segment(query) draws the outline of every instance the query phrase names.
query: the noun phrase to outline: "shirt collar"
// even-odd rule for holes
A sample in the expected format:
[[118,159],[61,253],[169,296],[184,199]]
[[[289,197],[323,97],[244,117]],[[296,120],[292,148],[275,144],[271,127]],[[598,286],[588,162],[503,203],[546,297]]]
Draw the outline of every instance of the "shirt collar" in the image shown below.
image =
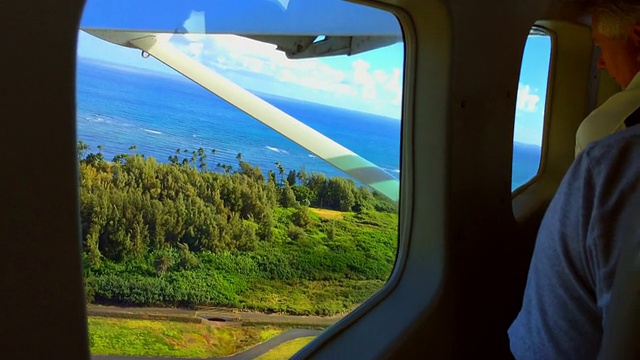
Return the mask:
[[634,77],[625,90],[640,89],[640,72],[638,72]]

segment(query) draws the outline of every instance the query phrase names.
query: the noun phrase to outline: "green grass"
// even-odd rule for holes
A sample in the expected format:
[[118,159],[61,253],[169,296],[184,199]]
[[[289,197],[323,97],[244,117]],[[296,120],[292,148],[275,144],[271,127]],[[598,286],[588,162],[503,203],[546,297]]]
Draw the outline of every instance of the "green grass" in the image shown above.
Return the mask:
[[195,324],[166,321],[103,318],[97,317],[89,317],[88,322],[91,353],[103,355],[154,356],[200,358],[228,356],[245,350],[278,335],[287,328],[274,326],[229,326],[217,327],[204,324]]
[[271,350],[255,359],[256,360],[284,360],[288,359],[309,343],[316,337],[310,336],[312,337],[303,337],[288,341],[272,349]]
[[365,280],[359,281],[353,280],[331,281],[294,281],[286,283],[281,281],[265,280],[250,284],[249,289],[244,295],[242,307],[247,309],[295,315],[316,315],[327,316],[348,313],[382,287],[385,282],[378,280]]
[[333,210],[324,209],[318,208],[309,208],[309,212],[310,211],[314,213],[320,217],[324,219],[335,220],[342,220],[344,216],[344,212]]

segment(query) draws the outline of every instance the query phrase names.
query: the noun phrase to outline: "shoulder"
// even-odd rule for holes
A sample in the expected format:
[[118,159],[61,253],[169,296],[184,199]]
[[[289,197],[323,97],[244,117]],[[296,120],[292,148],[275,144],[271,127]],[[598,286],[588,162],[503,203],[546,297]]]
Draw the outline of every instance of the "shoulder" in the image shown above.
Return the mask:
[[[597,175],[601,171],[603,171],[623,165],[640,164],[640,126],[635,126],[624,130],[616,132],[599,140],[595,141],[587,146],[582,154],[576,158],[576,163],[587,163],[593,168]],[[633,168],[620,169],[627,173],[636,173],[634,166]]]
[[[558,192],[569,192],[571,197],[583,197],[580,201],[584,204],[589,204],[596,215],[604,215],[611,210],[620,210],[622,202],[616,200],[633,190],[640,179],[640,126],[633,126],[605,137],[590,144],[576,158],[564,178]],[[583,188],[586,192],[576,193],[574,187],[575,183],[589,183],[588,187]],[[583,199],[588,195],[591,199]]]

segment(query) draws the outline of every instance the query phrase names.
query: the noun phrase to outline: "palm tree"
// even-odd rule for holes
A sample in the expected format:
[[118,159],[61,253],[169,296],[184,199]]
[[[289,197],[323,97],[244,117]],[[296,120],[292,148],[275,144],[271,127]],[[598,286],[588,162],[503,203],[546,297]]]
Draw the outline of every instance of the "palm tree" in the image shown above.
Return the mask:
[[278,171],[280,175],[280,183],[282,184],[283,182],[285,170],[281,163],[280,162],[276,162],[275,164],[278,169]]
[[85,143],[82,141],[78,141],[77,146],[78,161],[85,157],[84,156],[86,152],[86,151],[90,149],[89,145]]
[[194,168],[195,166],[196,159],[197,157],[197,153],[196,151],[192,151],[192,156],[189,161],[190,164],[193,164]]
[[[211,150],[212,162],[215,161],[216,149],[213,149]],[[218,168],[220,167],[218,166],[217,166]]]
[[206,161],[207,156],[203,148],[199,148],[197,152],[198,158],[198,166],[201,171],[205,171],[207,166]]

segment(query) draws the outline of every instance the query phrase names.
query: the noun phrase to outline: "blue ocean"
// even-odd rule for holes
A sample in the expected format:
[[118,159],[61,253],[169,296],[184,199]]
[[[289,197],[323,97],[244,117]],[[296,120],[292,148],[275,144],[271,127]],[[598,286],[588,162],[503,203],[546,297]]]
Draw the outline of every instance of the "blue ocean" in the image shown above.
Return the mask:
[[[137,153],[155,157],[159,162],[169,162],[169,156],[175,155],[177,149],[193,151],[202,148],[206,150],[209,170],[218,164],[237,165],[236,155],[241,152],[243,160],[258,166],[265,172],[269,170],[277,171],[275,163],[279,161],[287,171],[304,169],[308,172],[321,172],[329,176],[346,176],[341,171],[192,82],[181,77],[83,59],[79,59],[77,69],[77,123],[78,139],[90,145],[93,152],[97,152],[97,146],[102,144],[104,157],[110,160],[117,154],[133,152],[129,148],[134,145]],[[255,94],[377,165],[395,177],[399,177],[400,122],[396,119],[264,94]],[[514,150],[513,186],[517,187],[532,177],[537,171],[540,155],[540,147],[516,143]]]

